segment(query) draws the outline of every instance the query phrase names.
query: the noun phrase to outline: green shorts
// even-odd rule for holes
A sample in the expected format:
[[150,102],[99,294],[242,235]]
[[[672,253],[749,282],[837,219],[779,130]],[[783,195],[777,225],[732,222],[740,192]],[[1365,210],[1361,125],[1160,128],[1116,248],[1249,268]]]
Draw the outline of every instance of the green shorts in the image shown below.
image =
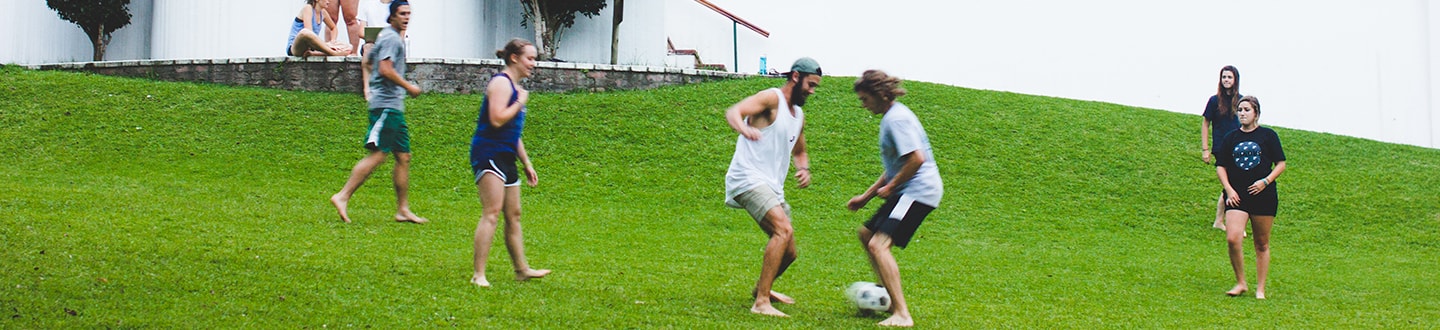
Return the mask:
[[363,146],[370,150],[376,150],[389,153],[410,153],[408,129],[403,111],[389,108],[377,108],[369,110],[369,125]]

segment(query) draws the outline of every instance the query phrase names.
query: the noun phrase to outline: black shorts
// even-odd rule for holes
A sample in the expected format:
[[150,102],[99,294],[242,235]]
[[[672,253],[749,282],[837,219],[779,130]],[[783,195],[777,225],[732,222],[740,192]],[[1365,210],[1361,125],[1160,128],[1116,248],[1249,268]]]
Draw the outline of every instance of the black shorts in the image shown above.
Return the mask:
[[519,185],[519,176],[517,172],[516,161],[516,156],[512,153],[499,153],[489,159],[482,161],[473,169],[476,183],[478,183],[485,174],[492,173],[496,175],[503,181],[505,186],[510,187]]
[[890,196],[864,226],[870,231],[888,234],[893,240],[893,244],[898,247],[905,248],[917,229],[926,217],[935,207],[918,202],[911,198],[900,194]]
[[1276,216],[1278,208],[1277,183],[1272,183],[1256,195],[1250,195],[1246,187],[1236,187],[1240,198],[1240,202],[1238,206],[1234,206],[1226,205],[1226,210],[1240,210],[1249,213],[1250,216]]

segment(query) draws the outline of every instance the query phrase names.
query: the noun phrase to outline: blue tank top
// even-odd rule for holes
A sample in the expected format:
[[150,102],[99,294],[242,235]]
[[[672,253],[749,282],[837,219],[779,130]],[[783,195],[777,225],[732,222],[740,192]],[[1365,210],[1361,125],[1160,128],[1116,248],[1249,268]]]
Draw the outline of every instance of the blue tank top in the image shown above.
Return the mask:
[[[291,53],[291,49],[294,41],[301,30],[304,29],[304,21],[299,17],[295,17],[287,42],[286,51],[286,55],[295,56]],[[324,18],[318,13],[318,9],[312,7],[312,31],[318,36],[321,32],[320,25],[320,21]]]
[[[495,155],[503,153],[516,153],[518,143],[521,137],[526,113],[526,109],[523,105],[519,112],[509,121],[498,127],[492,126],[489,117],[489,100],[487,95],[482,102],[477,119],[475,133],[472,139],[470,154],[472,168],[493,159]],[[492,76],[492,80],[504,76],[510,83],[512,93],[506,105],[513,105],[518,102],[518,91],[509,76],[502,72]]]

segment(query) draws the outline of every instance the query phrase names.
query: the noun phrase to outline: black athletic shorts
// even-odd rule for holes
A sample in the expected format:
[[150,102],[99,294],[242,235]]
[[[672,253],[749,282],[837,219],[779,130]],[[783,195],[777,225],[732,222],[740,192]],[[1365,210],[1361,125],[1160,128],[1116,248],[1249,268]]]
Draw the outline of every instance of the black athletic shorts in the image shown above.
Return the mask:
[[926,217],[935,207],[918,202],[913,199],[902,194],[891,195],[864,226],[873,232],[880,232],[889,235],[893,240],[894,245],[902,248],[906,247],[917,229]]
[[504,153],[499,153],[487,160],[482,161],[474,168],[475,182],[478,183],[483,176],[488,173],[493,173],[499,177],[507,187],[515,186],[519,186],[519,176],[516,165],[516,154],[506,152]]
[[1278,209],[1277,183],[1272,183],[1255,196],[1248,193],[1248,187],[1235,187],[1240,198],[1240,202],[1238,206],[1231,206],[1226,203],[1226,210],[1239,210],[1247,212],[1252,216],[1276,216]]

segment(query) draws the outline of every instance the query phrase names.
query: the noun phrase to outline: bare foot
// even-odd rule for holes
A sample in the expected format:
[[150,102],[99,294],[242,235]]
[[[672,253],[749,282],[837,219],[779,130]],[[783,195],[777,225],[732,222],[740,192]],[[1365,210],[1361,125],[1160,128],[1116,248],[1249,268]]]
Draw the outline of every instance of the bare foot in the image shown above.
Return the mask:
[[1225,229],[1225,225],[1223,219],[1221,219],[1217,218],[1215,222],[1213,223],[1212,227],[1218,229],[1223,230]]
[[478,277],[473,277],[470,281],[471,283],[476,285],[480,287],[486,288],[490,287],[490,284],[486,278],[482,276],[476,276]]
[[420,217],[409,210],[405,209],[399,211],[395,216],[395,221],[400,222],[408,222],[420,224],[428,223],[427,219]]
[[[795,300],[788,296],[772,290],[769,297],[771,303],[778,302],[789,304],[794,304]],[[752,289],[752,298],[756,296],[757,291]]]
[[1243,284],[1238,284],[1233,288],[1225,293],[1229,296],[1238,296],[1244,293],[1249,290],[1248,289],[1247,285]]
[[793,298],[778,292],[772,290],[770,293],[770,297],[772,302],[780,302],[786,304],[794,304],[795,300]]
[[531,269],[527,271],[516,271],[516,281],[526,281],[533,278],[542,278],[551,273],[551,270],[545,269]]
[[783,317],[788,317],[788,315],[780,311],[769,304],[765,304],[763,305],[756,305],[751,308],[751,312],[753,313],[770,316]]
[[1256,295],[1256,299],[1263,300],[1264,300],[1267,298],[1263,289],[1257,289]]
[[912,319],[907,316],[897,315],[893,315],[877,324],[881,326],[896,327],[913,327],[914,323]]
[[330,201],[337,211],[342,220],[346,223],[350,223],[351,221],[347,213],[347,209],[348,199],[344,199],[338,192],[330,198]]

